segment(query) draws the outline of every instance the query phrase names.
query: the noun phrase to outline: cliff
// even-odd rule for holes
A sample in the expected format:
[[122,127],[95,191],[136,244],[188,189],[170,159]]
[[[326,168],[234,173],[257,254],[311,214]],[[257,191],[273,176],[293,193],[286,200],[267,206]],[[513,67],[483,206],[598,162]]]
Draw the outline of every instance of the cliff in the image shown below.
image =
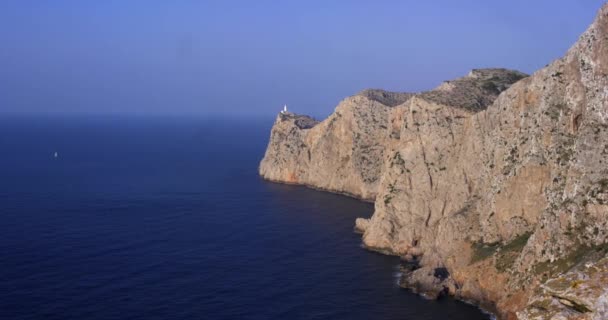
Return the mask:
[[608,319],[608,219],[608,23],[608,3],[599,12],[597,18],[565,56],[528,77],[519,72],[502,69],[475,69],[467,76],[443,83],[434,90],[420,93],[395,93],[378,90],[366,90],[341,102],[330,117],[321,122],[294,114],[280,114],[275,122],[266,154],[260,165],[260,175],[269,180],[306,185],[375,202],[375,210],[371,219],[357,219],[356,228],[363,233],[363,243],[370,249],[401,256],[403,260],[402,285],[430,297],[448,293],[465,300],[473,301],[495,312],[502,319]]
[[417,94],[389,92],[376,89],[365,90],[340,102],[332,115],[324,121],[319,122],[307,116],[290,113],[279,113],[272,129],[270,140],[266,153],[260,165],[260,176],[272,181],[306,185],[320,189],[346,194],[366,200],[373,201],[381,187],[380,182],[384,171],[385,155],[391,140],[398,139],[403,126],[402,119],[406,104],[420,100],[452,107],[449,112],[462,115],[455,115],[457,120],[485,107],[495,99],[500,92],[516,81],[526,76],[522,73],[503,69],[484,69],[472,71],[465,77],[451,81],[447,81],[434,90]]

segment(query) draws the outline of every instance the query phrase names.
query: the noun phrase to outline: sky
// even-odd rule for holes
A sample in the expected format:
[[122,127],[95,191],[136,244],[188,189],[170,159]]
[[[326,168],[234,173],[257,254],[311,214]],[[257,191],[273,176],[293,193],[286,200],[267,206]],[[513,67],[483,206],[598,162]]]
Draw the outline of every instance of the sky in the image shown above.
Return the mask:
[[260,116],[275,115],[286,103],[292,111],[322,118],[331,113],[340,100],[366,88],[379,88],[395,91],[419,91],[433,88],[443,81],[465,75],[471,68],[504,67],[530,73],[561,57],[593,20],[603,1],[516,0],[506,1],[471,0],[402,1],[312,0],[305,1],[225,0],[221,1],[91,0],[1,0],[0,5],[0,113],[139,114],[231,115]]

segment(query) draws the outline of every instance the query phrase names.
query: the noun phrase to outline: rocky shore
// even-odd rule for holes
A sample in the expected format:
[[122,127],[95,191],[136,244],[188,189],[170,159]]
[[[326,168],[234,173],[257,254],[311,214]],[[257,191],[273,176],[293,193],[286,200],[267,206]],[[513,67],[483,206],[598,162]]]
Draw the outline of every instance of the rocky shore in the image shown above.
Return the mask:
[[363,245],[373,250],[401,256],[403,261],[401,285],[431,298],[445,294],[476,303],[496,313],[499,319],[608,319],[608,105],[608,4],[601,8],[595,21],[563,57],[529,76],[517,71],[502,69],[478,69],[461,78],[445,82],[433,90],[419,93],[399,93],[373,89],[363,91],[340,102],[332,115],[320,122],[307,116],[290,113],[280,113],[273,126],[268,147],[259,168],[261,177],[273,181],[305,185],[374,202],[375,210],[371,219],[356,219],[355,228],[363,234]]

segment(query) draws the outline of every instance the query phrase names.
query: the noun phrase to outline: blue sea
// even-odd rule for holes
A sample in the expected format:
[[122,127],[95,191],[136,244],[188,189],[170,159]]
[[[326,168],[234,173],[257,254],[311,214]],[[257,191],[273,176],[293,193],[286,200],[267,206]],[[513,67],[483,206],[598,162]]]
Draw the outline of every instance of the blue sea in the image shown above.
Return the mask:
[[257,167],[264,153],[273,119],[235,119],[192,117],[116,116],[0,116],[0,319],[354,319],[465,320],[490,319],[475,307],[450,299],[428,301],[397,286],[399,258],[369,252],[362,248],[360,235],[353,233],[355,217],[370,217],[374,205],[338,195],[264,181],[257,175]]

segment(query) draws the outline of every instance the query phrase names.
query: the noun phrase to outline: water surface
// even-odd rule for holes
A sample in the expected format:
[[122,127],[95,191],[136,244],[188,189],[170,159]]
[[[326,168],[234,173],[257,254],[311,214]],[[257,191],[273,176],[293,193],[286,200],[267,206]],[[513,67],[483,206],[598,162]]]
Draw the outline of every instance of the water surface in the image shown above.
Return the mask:
[[0,315],[0,319],[403,319],[418,320],[443,319],[465,320],[487,319],[477,308],[449,299],[428,301],[397,287],[397,258],[369,252],[360,247],[360,236],[352,232],[355,217],[372,215],[372,205],[342,196],[262,181],[257,174],[257,166],[266,146],[272,120],[132,117],[8,117],[0,118]]

